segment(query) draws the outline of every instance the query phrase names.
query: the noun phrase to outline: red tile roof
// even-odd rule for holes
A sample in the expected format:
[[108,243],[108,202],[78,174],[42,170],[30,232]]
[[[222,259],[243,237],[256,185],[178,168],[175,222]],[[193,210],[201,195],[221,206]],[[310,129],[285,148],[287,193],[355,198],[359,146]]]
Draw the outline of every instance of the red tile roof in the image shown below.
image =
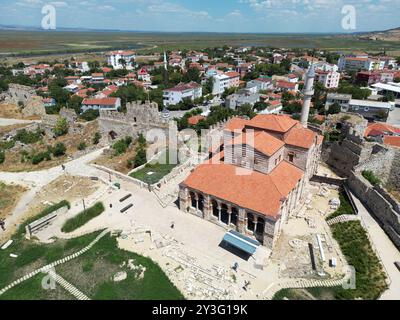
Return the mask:
[[269,157],[273,155],[282,148],[286,144],[280,140],[265,132],[254,132],[252,133],[248,132],[236,137],[229,143],[226,145],[241,145],[245,144],[250,146]]
[[291,129],[285,137],[284,140],[286,144],[307,149],[309,149],[313,144],[317,135],[316,133],[309,129],[297,127]]
[[377,122],[377,123],[370,124],[365,131],[364,135],[365,137],[372,136],[376,136],[383,135],[389,133],[396,134],[400,134],[400,128],[396,127],[386,124]]
[[[303,171],[283,160],[269,175],[241,168],[228,164],[205,164],[199,165],[187,179],[181,184],[191,188],[220,199],[223,199],[243,208],[251,210],[273,218],[278,220],[281,203],[296,186],[303,176]],[[241,170],[239,175],[237,170]]]
[[107,97],[109,98],[93,99],[84,99],[82,103],[82,104],[87,105],[115,105],[117,101],[117,98],[111,98]]
[[229,121],[226,125],[224,129],[224,130],[231,131],[235,131],[239,130],[242,131],[247,123],[249,123],[249,120],[247,120],[240,118],[236,117],[229,120]]
[[385,136],[384,139],[384,144],[396,147],[400,147],[400,136]]
[[189,118],[188,119],[188,124],[191,125],[195,125],[200,121],[205,119],[205,117],[200,115],[195,115],[197,116],[193,116]]
[[258,115],[245,125],[247,126],[272,131],[283,133],[285,133],[299,123],[299,122],[293,119],[286,115]]

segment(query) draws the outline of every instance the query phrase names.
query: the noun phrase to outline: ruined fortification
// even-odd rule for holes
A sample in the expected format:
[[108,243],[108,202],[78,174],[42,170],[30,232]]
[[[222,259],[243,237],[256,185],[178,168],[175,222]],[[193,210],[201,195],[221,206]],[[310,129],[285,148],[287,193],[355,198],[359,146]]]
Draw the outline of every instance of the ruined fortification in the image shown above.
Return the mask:
[[[333,143],[329,148],[327,163],[340,174],[346,177],[348,185],[352,192],[356,195],[378,220],[395,245],[400,249],[400,203],[396,198],[391,190],[400,190],[400,149],[375,142],[369,142],[364,139],[365,130],[368,124],[362,117],[358,116],[358,118],[344,119],[337,121],[333,118],[328,119],[327,125],[332,127],[336,126],[340,123],[342,133],[344,137],[342,141]],[[362,173],[367,170],[373,172],[382,182],[378,185],[373,185],[363,177]]]
[[15,104],[17,104],[22,103],[25,107],[28,102],[33,96],[36,96],[36,93],[34,89],[28,86],[21,85],[17,84],[9,84],[9,88],[7,92],[7,96],[5,100],[7,101],[7,100]]
[[168,130],[168,120],[162,118],[161,113],[159,112],[157,103],[148,101],[144,103],[139,101],[127,103],[126,109],[127,109],[126,113],[115,111],[100,111],[99,124],[100,131],[104,137],[108,137],[110,140],[119,137],[131,136],[135,138],[141,133],[145,134],[148,130],[156,128],[164,130]]

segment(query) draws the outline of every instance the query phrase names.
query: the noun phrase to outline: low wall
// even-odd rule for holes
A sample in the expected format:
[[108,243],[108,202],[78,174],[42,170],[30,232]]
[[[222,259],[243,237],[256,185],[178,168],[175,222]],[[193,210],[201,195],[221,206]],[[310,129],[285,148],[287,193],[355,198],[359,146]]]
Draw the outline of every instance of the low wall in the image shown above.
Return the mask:
[[342,179],[327,177],[323,176],[315,175],[309,180],[312,182],[328,184],[329,185],[342,186],[344,182],[344,180]]
[[[365,179],[363,177],[352,172],[348,180],[348,186],[352,191],[374,215],[380,223],[395,245],[400,249],[400,218],[399,205],[385,190],[380,187],[374,187]],[[390,197],[390,201],[386,200]]]

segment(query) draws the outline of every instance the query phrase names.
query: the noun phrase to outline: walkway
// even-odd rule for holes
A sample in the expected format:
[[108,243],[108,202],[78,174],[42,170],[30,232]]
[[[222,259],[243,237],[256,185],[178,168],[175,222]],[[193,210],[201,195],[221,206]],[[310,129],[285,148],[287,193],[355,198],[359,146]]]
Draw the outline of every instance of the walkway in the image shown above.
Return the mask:
[[[51,270],[57,266],[63,264],[71,260],[76,258],[85,253],[89,250],[103,237],[110,231],[105,230],[99,234],[89,245],[77,252],[59,260],[47,265],[35,270],[16,280],[4,288],[0,290],[0,296],[10,289],[24,281],[25,281],[35,276],[40,273],[48,273],[52,276],[54,276],[54,271]],[[76,288],[71,285],[67,287],[73,292],[73,288],[75,288],[74,295],[75,294],[83,299],[88,298]],[[62,282],[61,277],[54,279],[58,282]],[[63,278],[64,282],[62,284],[63,286],[69,284]]]
[[393,263],[396,261],[400,261],[400,253],[378,223],[364,206],[359,199],[352,194],[355,203],[359,211],[359,214],[362,221],[367,230],[373,245],[376,249],[383,264],[390,278],[391,282],[389,288],[381,297],[382,300],[396,300],[400,299],[400,272]]

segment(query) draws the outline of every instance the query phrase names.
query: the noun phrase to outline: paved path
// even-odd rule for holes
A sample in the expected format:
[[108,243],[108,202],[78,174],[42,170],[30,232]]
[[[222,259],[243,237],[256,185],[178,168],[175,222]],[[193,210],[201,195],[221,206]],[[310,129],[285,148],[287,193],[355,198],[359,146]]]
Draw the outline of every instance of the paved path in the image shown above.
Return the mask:
[[359,199],[352,195],[355,203],[359,211],[359,214],[369,234],[370,238],[378,252],[382,262],[390,278],[391,282],[388,290],[381,297],[382,300],[400,300],[400,271],[395,267],[394,262],[396,261],[400,261],[400,253],[378,223],[364,206]]
[[[7,219],[6,222],[9,226],[17,224],[26,212],[26,208],[40,190],[42,188],[50,183],[64,174],[64,172],[60,165],[46,170],[31,172],[18,172],[14,173],[10,172],[0,172],[0,181],[7,183],[15,183],[29,187],[29,190],[21,198],[11,214]],[[100,149],[83,156],[77,159],[71,161],[65,164],[66,169],[66,173],[76,176],[95,176],[98,170],[87,164],[98,157],[104,150]],[[7,232],[0,234],[0,238],[4,238],[8,236]]]
[[18,124],[26,124],[35,123],[39,123],[42,121],[40,120],[26,120],[16,119],[0,118],[0,126],[8,126]]

